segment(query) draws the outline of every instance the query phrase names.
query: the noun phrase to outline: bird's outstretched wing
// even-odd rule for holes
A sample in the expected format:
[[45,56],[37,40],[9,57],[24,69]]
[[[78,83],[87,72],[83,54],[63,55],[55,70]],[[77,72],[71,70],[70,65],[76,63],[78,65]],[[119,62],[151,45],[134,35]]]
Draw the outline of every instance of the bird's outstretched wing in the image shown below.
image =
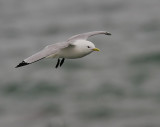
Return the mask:
[[84,40],[87,40],[89,37],[100,34],[110,35],[112,34],[106,31],[91,31],[93,32],[89,32],[76,35],[73,36],[68,39],[67,42],[72,42],[76,40],[82,40],[80,39]]
[[61,42],[63,43],[57,43],[50,45],[46,46],[43,50],[40,51],[27,58],[17,65],[16,68],[30,64],[38,61],[51,55],[56,54],[56,52],[64,48],[68,47],[68,44],[65,42]]

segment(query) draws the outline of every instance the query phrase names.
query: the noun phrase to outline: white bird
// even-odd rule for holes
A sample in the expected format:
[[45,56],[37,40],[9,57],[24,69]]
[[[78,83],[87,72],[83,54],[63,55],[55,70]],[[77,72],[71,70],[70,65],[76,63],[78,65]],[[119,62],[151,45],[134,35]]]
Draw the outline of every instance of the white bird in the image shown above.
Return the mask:
[[64,62],[65,58],[70,59],[74,59],[83,57],[89,54],[94,51],[100,51],[99,49],[95,47],[95,46],[92,42],[88,41],[87,42],[88,37],[95,35],[101,34],[110,35],[111,35],[111,33],[104,31],[92,31],[94,32],[89,32],[76,35],[71,37],[65,42],[56,43],[51,45],[46,46],[44,49],[27,58],[21,62],[21,63],[16,66],[16,68],[30,64],[38,61],[45,58],[58,58],[58,59],[57,63],[55,67],[56,69],[59,65],[61,67]]

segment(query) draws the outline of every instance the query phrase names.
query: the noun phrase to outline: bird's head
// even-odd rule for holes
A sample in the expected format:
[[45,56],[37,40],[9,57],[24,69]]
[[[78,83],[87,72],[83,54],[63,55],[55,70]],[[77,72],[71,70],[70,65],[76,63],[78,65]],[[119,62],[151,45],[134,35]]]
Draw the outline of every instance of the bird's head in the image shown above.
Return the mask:
[[74,43],[74,44],[77,50],[81,51],[85,53],[90,53],[94,51],[101,51],[99,49],[95,47],[95,46],[92,42],[84,40],[79,40]]

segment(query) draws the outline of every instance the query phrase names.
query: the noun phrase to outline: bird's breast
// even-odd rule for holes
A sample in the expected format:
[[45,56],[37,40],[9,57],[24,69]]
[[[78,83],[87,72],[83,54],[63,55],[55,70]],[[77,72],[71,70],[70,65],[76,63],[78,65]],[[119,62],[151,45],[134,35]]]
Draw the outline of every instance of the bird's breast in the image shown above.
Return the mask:
[[62,58],[74,59],[83,57],[91,53],[92,52],[85,52],[81,50],[74,48],[66,48],[62,50],[58,53],[58,55],[61,59]]

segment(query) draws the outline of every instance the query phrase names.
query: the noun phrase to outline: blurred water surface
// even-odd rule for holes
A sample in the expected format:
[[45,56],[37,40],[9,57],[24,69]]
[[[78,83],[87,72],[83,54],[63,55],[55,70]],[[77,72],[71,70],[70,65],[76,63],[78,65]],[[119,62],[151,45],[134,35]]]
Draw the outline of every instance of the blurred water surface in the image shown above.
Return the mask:
[[[80,0],[67,0],[65,1],[59,0],[0,0],[0,71],[0,127],[92,127],[160,127],[160,47],[160,0]],[[55,69],[56,60],[44,60],[22,68],[15,69],[14,67],[25,58],[40,50],[46,45],[65,40],[73,35],[94,30],[106,30],[112,33],[112,36],[108,37],[101,35],[90,38],[102,52],[94,53],[81,59],[73,60],[66,60],[63,68]]]

